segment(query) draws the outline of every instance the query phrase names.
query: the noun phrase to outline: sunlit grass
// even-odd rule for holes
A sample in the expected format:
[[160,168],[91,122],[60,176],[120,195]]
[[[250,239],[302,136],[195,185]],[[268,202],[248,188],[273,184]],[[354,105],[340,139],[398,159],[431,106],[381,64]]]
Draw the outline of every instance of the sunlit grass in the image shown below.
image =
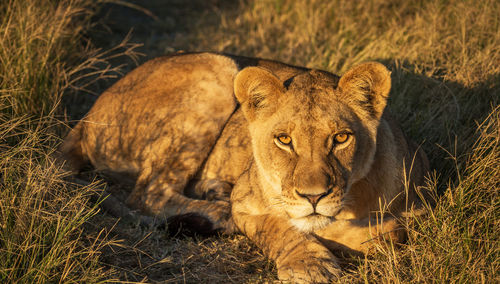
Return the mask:
[[11,0],[0,3],[0,283],[39,283],[70,282],[77,283],[100,282],[109,277],[109,269],[105,269],[99,262],[100,249],[108,243],[99,233],[92,235],[83,233],[83,224],[91,219],[99,210],[87,202],[96,186],[92,184],[86,187],[76,186],[64,181],[64,174],[51,156],[59,140],[57,133],[61,125],[55,117],[63,93],[75,86],[73,73],[90,68],[89,64],[71,65],[85,58],[85,50],[81,48],[81,32],[86,28],[93,1],[81,0],[50,1],[46,0],[30,1]]

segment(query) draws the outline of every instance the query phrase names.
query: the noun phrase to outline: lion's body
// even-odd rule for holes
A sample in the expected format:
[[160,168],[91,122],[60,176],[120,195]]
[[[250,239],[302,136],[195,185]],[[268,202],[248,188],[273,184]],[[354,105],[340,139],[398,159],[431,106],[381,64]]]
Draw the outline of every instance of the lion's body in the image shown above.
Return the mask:
[[392,220],[383,228],[376,225],[370,212],[379,211],[381,205],[396,216],[407,210],[409,204],[418,203],[414,188],[422,183],[427,167],[426,156],[407,141],[398,126],[384,109],[390,86],[389,72],[381,64],[369,63],[355,68],[341,78],[323,71],[310,70],[271,61],[206,53],[181,55],[153,60],[136,69],[103,93],[88,114],[73,130],[62,147],[62,151],[71,166],[77,171],[85,161],[90,161],[96,169],[127,174],[137,179],[136,185],[128,200],[128,204],[150,214],[169,216],[194,213],[207,217],[216,227],[231,231],[233,227],[228,200],[201,200],[202,196],[208,199],[223,199],[231,193],[232,215],[237,228],[254,241],[277,263],[280,278],[308,281],[324,281],[339,272],[336,262],[328,248],[346,247],[358,251],[366,251],[370,235],[389,231],[398,225]]

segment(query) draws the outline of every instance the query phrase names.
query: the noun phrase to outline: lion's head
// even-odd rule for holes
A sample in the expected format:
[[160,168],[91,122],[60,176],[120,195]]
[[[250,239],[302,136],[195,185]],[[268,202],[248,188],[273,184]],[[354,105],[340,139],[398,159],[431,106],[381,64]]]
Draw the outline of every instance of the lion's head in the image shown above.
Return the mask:
[[283,82],[268,70],[258,67],[248,67],[239,72],[235,79],[235,94],[249,123],[254,159],[262,182],[268,190],[264,193],[276,209],[285,212],[295,226],[304,231],[312,231],[328,224],[343,206],[343,198],[353,183],[363,178],[371,169],[376,149],[377,129],[384,109],[391,84],[389,71],[380,63],[365,63],[352,69],[340,78],[324,71],[312,70],[298,75]]

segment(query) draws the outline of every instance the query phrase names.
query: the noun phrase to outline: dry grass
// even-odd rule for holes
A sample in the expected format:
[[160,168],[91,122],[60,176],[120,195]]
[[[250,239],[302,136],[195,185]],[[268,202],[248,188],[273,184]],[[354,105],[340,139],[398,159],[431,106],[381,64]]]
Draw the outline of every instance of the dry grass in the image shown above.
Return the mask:
[[[374,259],[370,259],[353,274],[354,278],[360,277],[379,283],[430,282],[488,283],[497,281],[500,257],[498,240],[500,224],[499,213],[500,200],[498,195],[500,170],[500,141],[499,137],[500,123],[500,107],[497,106],[478,129],[478,138],[473,146],[470,154],[464,164],[463,170],[458,170],[458,181],[448,184],[435,209],[428,211],[427,217],[408,220],[409,239],[407,243],[397,250],[390,247],[381,247]],[[436,188],[434,183],[431,187]]]
[[14,146],[6,144],[1,145],[0,166],[2,182],[0,186],[0,278],[3,283],[11,282],[32,283],[59,282],[94,282],[104,278],[106,274],[97,262],[101,247],[106,244],[100,240],[95,242],[83,235],[82,224],[97,213],[96,208],[87,205],[94,186],[77,188],[63,181],[61,173],[48,156],[51,150],[40,145],[48,145],[53,138],[41,129],[31,130],[27,120],[1,120],[0,125],[0,137],[18,141]]
[[[145,43],[144,53],[150,56],[178,50],[213,50],[275,59],[290,63],[328,70],[340,74],[357,63],[373,59],[385,63],[393,72],[393,87],[389,107],[402,124],[407,135],[422,146],[429,155],[434,171],[428,186],[438,194],[437,206],[424,218],[408,218],[409,240],[401,249],[382,245],[375,255],[353,262],[341,282],[443,282],[488,283],[500,281],[499,244],[500,130],[500,5],[499,1],[447,0],[400,1],[386,0],[336,1],[303,0],[215,1],[133,1],[155,13],[155,17],[146,16],[143,31],[136,27],[135,40]],[[0,223],[0,280],[14,282],[92,282],[111,277],[108,272],[124,281],[211,282],[263,282],[276,280],[274,268],[248,241],[238,236],[197,239],[170,237],[160,230],[117,224],[101,213],[84,232],[82,225],[96,210],[87,203],[90,188],[75,187],[62,181],[61,176],[48,157],[55,144],[53,115],[62,94],[93,81],[101,70],[113,71],[105,61],[112,55],[91,53],[78,47],[78,38],[86,26],[88,1],[11,1],[0,5],[0,166],[1,170]],[[116,237],[125,241],[102,249],[104,243],[95,239],[102,227],[112,228]],[[122,40],[123,34],[100,37],[101,41],[114,45]],[[127,32],[130,26],[123,16],[119,22],[120,30]],[[77,117],[87,110],[86,106],[70,113]]]
[[85,16],[86,11],[83,6],[83,1],[64,1],[58,4],[50,1],[18,1],[10,0],[2,4],[0,28],[1,33],[0,46],[0,69],[3,100],[2,108],[4,112],[8,112],[14,116],[30,115],[43,116],[50,114],[61,97],[61,86],[65,85],[67,79],[64,59],[69,59],[76,51],[76,46],[68,44],[71,40],[75,40],[84,27],[78,22],[72,21],[77,17]]
[[82,48],[81,33],[89,27],[87,23],[92,11],[93,1],[81,0],[51,1],[47,0],[27,1],[10,0],[0,3],[0,242],[0,283],[41,283],[68,282],[77,283],[100,282],[110,277],[110,270],[105,268],[98,262],[102,247],[111,243],[98,232],[92,235],[84,232],[83,224],[91,219],[98,211],[96,206],[90,206],[89,199],[95,190],[96,184],[84,187],[74,185],[64,180],[64,174],[51,156],[59,139],[57,134],[62,126],[55,117],[63,93],[80,86],[81,72],[89,73],[94,67],[86,59],[88,52]]

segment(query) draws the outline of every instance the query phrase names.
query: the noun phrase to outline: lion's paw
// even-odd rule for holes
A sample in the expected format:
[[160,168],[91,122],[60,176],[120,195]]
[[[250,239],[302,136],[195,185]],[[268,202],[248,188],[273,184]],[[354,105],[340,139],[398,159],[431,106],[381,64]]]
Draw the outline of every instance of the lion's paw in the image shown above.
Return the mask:
[[227,182],[215,179],[211,179],[209,180],[204,180],[200,182],[196,186],[198,187],[198,191],[202,191],[202,199],[210,201],[214,201],[219,200],[228,202],[230,198],[231,193],[233,186]]
[[338,278],[341,272],[340,268],[336,262],[332,259],[333,260],[304,260],[287,265],[282,266],[278,268],[278,278],[283,281],[289,281],[293,283],[329,283]]
[[230,203],[223,201],[206,201],[211,203],[211,209],[207,216],[212,223],[214,230],[218,230],[228,234],[236,232],[236,227],[232,219],[231,214],[231,208]]
[[307,250],[297,254],[293,253],[298,257],[287,258],[278,265],[278,276],[280,280],[289,281],[293,283],[328,283],[338,278],[341,274],[341,270],[334,256],[325,248],[319,247],[318,250],[308,251]]

